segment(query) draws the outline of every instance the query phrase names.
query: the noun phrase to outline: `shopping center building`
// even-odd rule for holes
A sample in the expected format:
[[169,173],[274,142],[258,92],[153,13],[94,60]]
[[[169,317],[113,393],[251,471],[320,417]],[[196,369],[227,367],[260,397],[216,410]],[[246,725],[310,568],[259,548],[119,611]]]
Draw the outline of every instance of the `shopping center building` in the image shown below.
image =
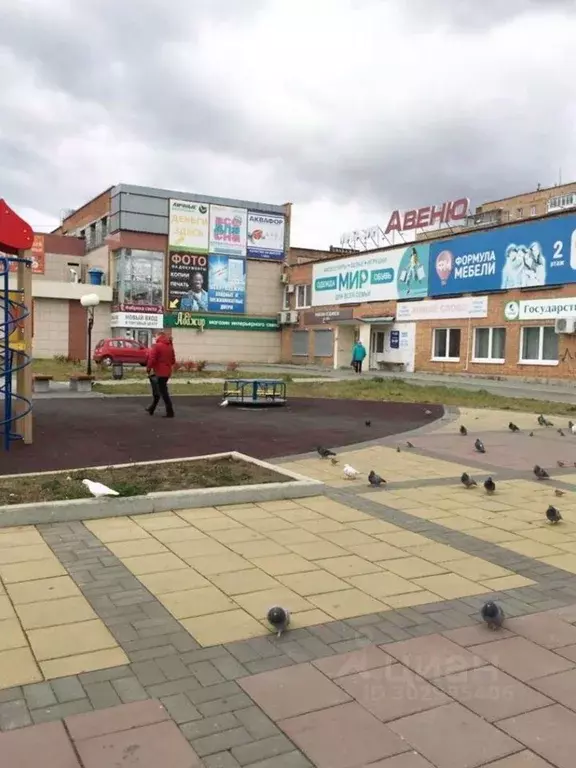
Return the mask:
[[282,305],[292,321],[282,330],[282,359],[286,362],[321,365],[333,368],[349,367],[354,341],[360,338],[368,351],[366,368],[491,376],[515,376],[538,379],[572,378],[576,372],[576,184],[540,190],[482,206],[473,214],[462,215],[434,230],[413,226],[419,220],[429,223],[435,212],[439,220],[441,207],[411,211],[396,217],[397,233],[408,230],[413,241],[344,255],[320,251],[292,251]]
[[290,204],[276,205],[121,184],[110,188],[76,210],[68,212],[54,233],[36,236],[33,272],[33,350],[36,357],[66,356],[82,359],[86,356],[86,313],[79,301],[84,294],[96,292],[101,303],[96,307],[93,339],[123,337],[149,344],[153,332],[163,328],[171,328],[178,359],[214,362],[279,362],[281,349],[279,315],[282,298],[282,275],[290,234]]

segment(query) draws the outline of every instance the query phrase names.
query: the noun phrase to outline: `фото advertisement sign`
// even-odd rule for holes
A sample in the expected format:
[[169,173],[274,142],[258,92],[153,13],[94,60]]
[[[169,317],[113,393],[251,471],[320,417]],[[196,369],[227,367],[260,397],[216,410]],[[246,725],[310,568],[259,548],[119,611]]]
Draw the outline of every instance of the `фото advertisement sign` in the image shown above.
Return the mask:
[[471,296],[446,299],[439,299],[414,302],[398,302],[396,309],[396,322],[402,322],[449,319],[473,319],[486,318],[488,314],[488,296]]
[[429,244],[412,244],[407,247],[397,248],[372,254],[360,255],[338,260],[315,263],[313,267],[312,296],[312,306],[393,300],[401,298],[424,298],[428,293]]
[[208,272],[208,312],[228,312],[243,313],[245,309],[246,285],[246,260],[242,258],[235,258],[210,254]]
[[468,214],[470,202],[468,198],[462,198],[457,200],[444,202],[439,206],[425,206],[421,208],[409,210],[402,213],[397,210],[393,212],[386,228],[385,234],[396,231],[401,232],[438,226],[465,219]]
[[285,221],[283,216],[249,211],[247,227],[247,258],[280,261],[284,259]]
[[169,204],[169,249],[205,254],[208,250],[209,236],[209,204],[170,199]]
[[170,251],[168,255],[167,280],[167,304],[170,309],[191,312],[208,312],[208,256],[203,254],[197,254],[179,251]]
[[430,296],[558,285],[576,282],[576,215],[552,218],[504,227],[490,231],[464,235],[440,242],[430,244]]
[[210,214],[209,251],[211,253],[241,257],[246,257],[247,223],[247,210],[228,206],[210,205]]
[[504,316],[507,321],[545,320],[552,321],[559,319],[576,318],[576,298],[555,298],[553,299],[543,299],[512,301],[507,302],[504,308]]
[[279,331],[278,318],[269,318],[238,316],[214,316],[198,315],[187,312],[176,312],[164,315],[164,328],[186,328],[198,330],[204,330],[208,329],[217,330],[271,331]]

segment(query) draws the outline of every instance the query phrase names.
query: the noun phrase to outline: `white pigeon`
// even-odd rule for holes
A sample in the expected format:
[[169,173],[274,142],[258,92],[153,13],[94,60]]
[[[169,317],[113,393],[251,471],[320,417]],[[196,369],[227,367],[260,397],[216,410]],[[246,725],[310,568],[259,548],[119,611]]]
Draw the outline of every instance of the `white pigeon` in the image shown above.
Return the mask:
[[229,402],[228,399],[224,399],[219,405],[221,406],[219,407],[224,407],[228,406]]
[[90,479],[83,479],[82,483],[90,492],[94,497],[99,498],[109,496],[119,496],[118,492],[108,487],[101,483],[89,480]]
[[576,424],[573,424],[571,428],[571,431],[573,435],[576,435]]
[[345,478],[350,479],[355,479],[359,474],[359,472],[350,465],[346,464],[343,468],[343,471]]

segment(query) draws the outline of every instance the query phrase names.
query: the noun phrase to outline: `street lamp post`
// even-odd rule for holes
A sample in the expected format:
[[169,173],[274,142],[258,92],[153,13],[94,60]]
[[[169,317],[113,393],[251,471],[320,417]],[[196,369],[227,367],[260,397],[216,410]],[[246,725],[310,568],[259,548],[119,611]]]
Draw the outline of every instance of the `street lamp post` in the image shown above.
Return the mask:
[[86,310],[88,320],[87,325],[87,365],[86,372],[88,376],[92,376],[92,362],[91,358],[92,342],[92,331],[94,323],[94,309],[100,302],[99,296],[94,293],[90,294],[86,294],[79,299],[81,304]]

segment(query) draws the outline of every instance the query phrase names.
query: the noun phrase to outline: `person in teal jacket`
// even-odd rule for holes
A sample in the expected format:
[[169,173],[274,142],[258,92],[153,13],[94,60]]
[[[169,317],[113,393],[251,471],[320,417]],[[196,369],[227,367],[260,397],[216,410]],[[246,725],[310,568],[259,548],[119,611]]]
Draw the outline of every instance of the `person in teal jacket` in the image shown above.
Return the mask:
[[362,371],[362,365],[367,353],[365,348],[362,342],[359,339],[354,345],[352,353],[352,366],[356,373],[360,374]]

